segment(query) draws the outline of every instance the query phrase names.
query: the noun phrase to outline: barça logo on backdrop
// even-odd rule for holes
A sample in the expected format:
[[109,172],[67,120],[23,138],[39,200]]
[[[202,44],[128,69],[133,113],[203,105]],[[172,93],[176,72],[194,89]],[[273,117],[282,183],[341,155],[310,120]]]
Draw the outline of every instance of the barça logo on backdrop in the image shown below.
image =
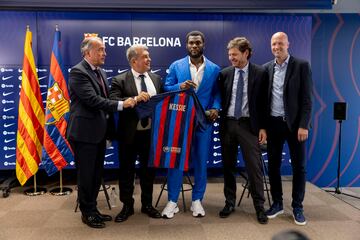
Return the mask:
[[54,124],[60,120],[62,116],[68,112],[69,112],[69,101],[64,98],[63,92],[59,86],[57,82],[56,84],[56,81],[52,87],[48,89],[48,94],[46,102],[47,103],[47,107],[49,110],[53,118],[46,122],[47,125],[51,125]]
[[84,33],[84,39],[92,37],[98,37],[98,33]]

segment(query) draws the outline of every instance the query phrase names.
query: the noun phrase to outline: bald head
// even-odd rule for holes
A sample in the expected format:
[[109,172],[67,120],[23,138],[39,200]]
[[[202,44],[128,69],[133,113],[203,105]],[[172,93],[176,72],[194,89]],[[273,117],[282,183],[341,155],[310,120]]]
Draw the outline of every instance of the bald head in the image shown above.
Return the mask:
[[288,57],[288,53],[289,43],[287,34],[283,32],[278,32],[274,34],[273,35],[271,39],[271,49],[274,56],[278,64],[282,64],[286,59]]
[[275,38],[281,38],[286,40],[287,42],[288,40],[288,35],[286,33],[282,32],[276,32],[276,33],[272,35],[272,39]]

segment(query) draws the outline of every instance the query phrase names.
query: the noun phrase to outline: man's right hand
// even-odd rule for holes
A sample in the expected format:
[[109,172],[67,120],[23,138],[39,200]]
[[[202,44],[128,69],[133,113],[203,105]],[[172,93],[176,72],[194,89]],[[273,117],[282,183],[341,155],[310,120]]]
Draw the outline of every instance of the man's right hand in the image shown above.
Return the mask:
[[149,93],[148,92],[144,92],[142,91],[139,95],[134,98],[137,103],[142,102],[142,101],[145,102],[149,101],[150,97]]
[[123,103],[123,108],[133,108],[136,104],[136,103],[135,99],[131,98],[126,99]]
[[181,84],[180,87],[181,90],[186,90],[192,87],[192,88],[196,88],[197,86],[197,85],[194,81],[190,80],[187,80]]

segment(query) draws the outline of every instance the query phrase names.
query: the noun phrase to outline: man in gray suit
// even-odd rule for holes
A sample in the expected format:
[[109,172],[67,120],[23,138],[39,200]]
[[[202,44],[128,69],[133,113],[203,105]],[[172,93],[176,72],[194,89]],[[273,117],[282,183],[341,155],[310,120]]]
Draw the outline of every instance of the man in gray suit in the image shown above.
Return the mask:
[[136,103],[134,99],[130,98],[123,101],[116,101],[108,99],[109,93],[106,73],[99,67],[104,64],[106,54],[104,45],[101,39],[97,37],[91,37],[83,40],[81,44],[81,52],[83,56],[83,60],[71,69],[69,77],[69,90],[71,102],[70,109],[70,116],[66,135],[74,153],[77,172],[78,198],[80,209],[82,213],[82,221],[90,227],[97,228],[101,228],[105,227],[104,221],[111,221],[111,216],[102,214],[98,210],[96,201],[101,183],[106,145],[106,141],[113,130],[110,128],[115,125],[113,124],[112,112],[121,111],[126,108],[130,108],[134,107]]
[[[128,217],[134,214],[134,200],[133,196],[134,186],[135,164],[138,155],[140,163],[139,174],[141,190],[141,201],[142,205],[141,212],[146,214],[152,218],[161,218],[160,214],[152,205],[153,182],[155,177],[155,169],[147,167],[149,157],[151,130],[151,119],[143,119],[140,121],[134,109],[127,109],[119,114],[117,136],[119,143],[119,162],[120,164],[119,177],[120,201],[124,204],[121,212],[116,216],[115,221],[120,222],[126,221]],[[134,98],[137,102],[148,101],[150,97],[161,92],[161,76],[149,72],[151,60],[147,47],[143,45],[133,45],[127,51],[126,55],[131,68],[130,70],[119,75],[113,78],[110,94],[110,98],[114,100],[124,101],[130,98]]]

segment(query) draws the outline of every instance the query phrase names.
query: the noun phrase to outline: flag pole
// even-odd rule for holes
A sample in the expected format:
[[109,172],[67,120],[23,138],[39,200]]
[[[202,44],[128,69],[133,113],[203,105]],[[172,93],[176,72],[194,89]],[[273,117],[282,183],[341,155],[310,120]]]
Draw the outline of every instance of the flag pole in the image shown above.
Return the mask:
[[57,196],[63,196],[71,194],[73,190],[72,189],[67,187],[63,187],[62,170],[58,171],[60,172],[60,186],[51,190],[50,191],[51,194]]
[[42,187],[38,187],[37,184],[36,178],[36,174],[35,173],[33,177],[34,181],[34,187],[32,188],[30,188],[24,191],[24,194],[28,196],[36,196],[45,194],[47,191],[47,189]]

